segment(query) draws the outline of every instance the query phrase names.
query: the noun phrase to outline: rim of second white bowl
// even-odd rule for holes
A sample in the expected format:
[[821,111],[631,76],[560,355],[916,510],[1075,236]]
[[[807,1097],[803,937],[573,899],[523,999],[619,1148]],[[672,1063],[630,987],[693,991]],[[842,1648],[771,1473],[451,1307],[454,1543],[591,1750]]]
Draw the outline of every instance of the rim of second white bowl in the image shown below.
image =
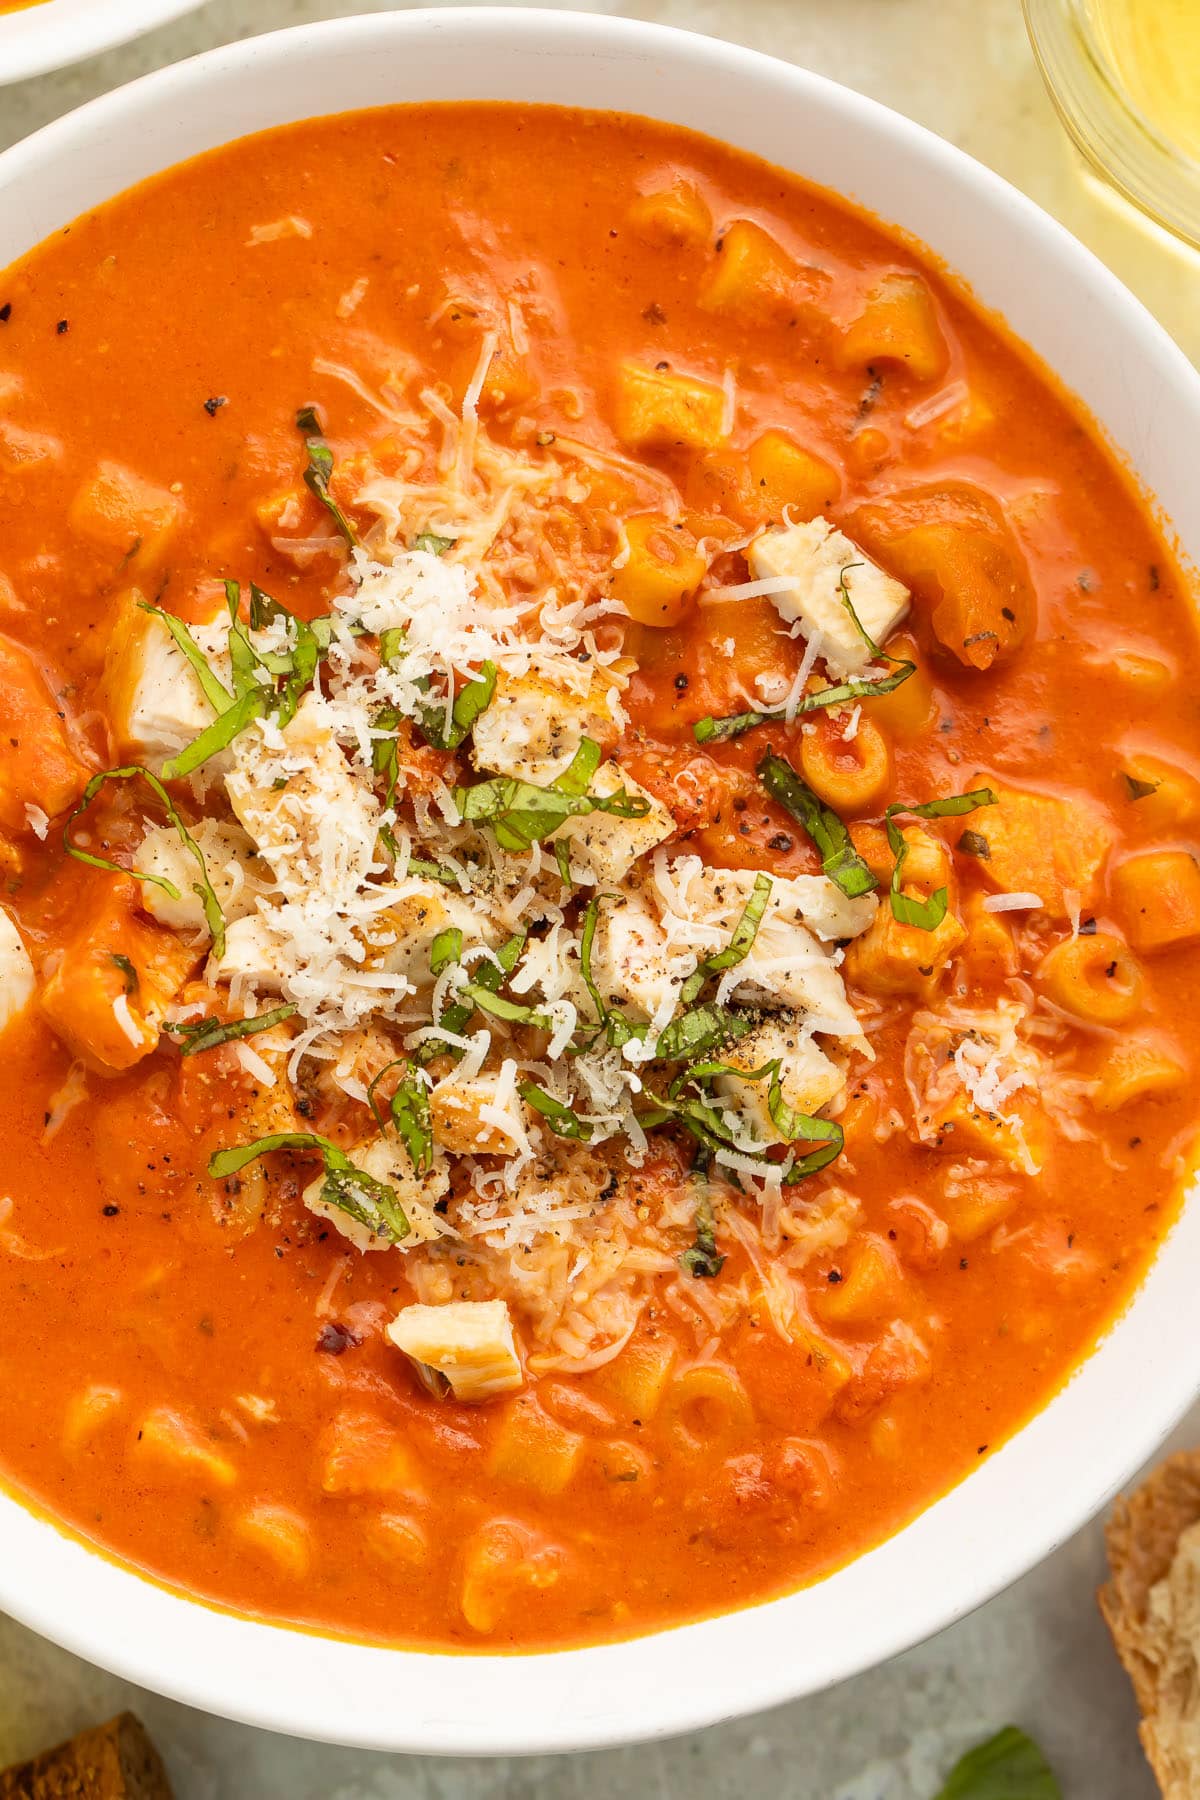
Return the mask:
[[130,41],[199,7],[205,0],[36,0],[12,13],[0,14],[0,87],[71,66]]
[[[1188,1205],[1127,1311],[1051,1405],[906,1529],[819,1584],[778,1600],[618,1644],[521,1656],[386,1650],[235,1617],[156,1585],[73,1540],[13,1498],[0,1494],[0,1606],[36,1631],[124,1677],[196,1707],[294,1735],[395,1751],[452,1754],[522,1754],[584,1749],[669,1735],[812,1693],[884,1660],[946,1626],[1020,1576],[1095,1513],[1165,1436],[1200,1390],[1200,1341],[1193,1332],[1190,1269],[1200,1257],[1200,1206]],[[1143,308],[1089,252],[1009,185],[924,129],[821,77],[748,50],[672,29],[598,15],[478,7],[333,19],[226,46],[102,96],[0,156],[0,260],[16,254],[118,188],[104,185],[132,160],[131,182],[210,146],[294,118],[382,103],[397,52],[394,101],[436,68],[436,98],[498,98],[506,76],[543,100],[568,76],[578,87],[563,100],[629,110],[696,123],[697,92],[712,136],[743,102],[747,121],[771,108],[837,122],[861,149],[861,172],[885,155],[915,181],[904,226],[940,250],[932,224],[952,197],[994,229],[972,240],[978,287],[1004,290],[1015,239],[1073,317],[1060,332],[1060,365],[1104,384],[1124,344],[1139,377],[1120,402],[1130,410],[1129,447],[1152,457],[1162,417],[1192,439],[1200,428],[1200,377]],[[1187,515],[1187,484],[1168,467],[1158,485],[1170,512]],[[1081,307],[1105,345],[1094,367],[1079,342]],[[454,88],[467,48],[480,74]],[[161,157],[159,131],[170,120],[173,148]],[[73,209],[46,225],[46,208]],[[255,120],[238,125],[242,101]]]

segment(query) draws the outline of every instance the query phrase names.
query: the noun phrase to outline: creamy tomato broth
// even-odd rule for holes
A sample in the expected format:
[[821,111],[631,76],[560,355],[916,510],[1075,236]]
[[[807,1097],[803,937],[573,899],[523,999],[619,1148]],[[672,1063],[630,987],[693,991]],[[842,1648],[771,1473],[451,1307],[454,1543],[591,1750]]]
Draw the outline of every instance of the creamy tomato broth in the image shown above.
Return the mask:
[[628,117],[477,105],[399,109],[308,123],[235,144],[122,195],[38,248],[0,280],[0,820],[4,833],[0,1459],[10,1485],[95,1543],[189,1592],[250,1612],[389,1642],[527,1647],[598,1640],[742,1604],[809,1582],[899,1527],[1045,1403],[1128,1297],[1172,1219],[1190,1139],[1200,923],[1200,768],[1186,593],[1147,509],[1048,376],[925,257],[827,193],[695,135]]

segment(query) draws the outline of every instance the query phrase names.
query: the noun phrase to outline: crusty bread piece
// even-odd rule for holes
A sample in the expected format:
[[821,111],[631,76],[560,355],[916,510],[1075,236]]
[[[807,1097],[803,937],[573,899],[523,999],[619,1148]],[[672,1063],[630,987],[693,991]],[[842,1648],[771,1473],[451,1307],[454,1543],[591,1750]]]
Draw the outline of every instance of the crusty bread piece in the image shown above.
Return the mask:
[[0,1772],[0,1800],[173,1800],[172,1790],[162,1761],[140,1722],[131,1713],[122,1714],[103,1725],[85,1732],[30,1761]]
[[1131,1678],[1142,1716],[1140,1738],[1165,1800],[1195,1800],[1200,1794],[1200,1451],[1182,1452],[1166,1460],[1133,1494],[1118,1501],[1106,1533],[1111,1577],[1097,1597],[1120,1657]]

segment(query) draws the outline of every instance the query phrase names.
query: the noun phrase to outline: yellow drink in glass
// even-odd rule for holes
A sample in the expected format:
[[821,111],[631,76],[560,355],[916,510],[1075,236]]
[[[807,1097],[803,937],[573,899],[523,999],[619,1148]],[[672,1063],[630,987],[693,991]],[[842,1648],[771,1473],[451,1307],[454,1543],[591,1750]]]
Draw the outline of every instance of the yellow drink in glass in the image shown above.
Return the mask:
[[1200,0],[1023,0],[1031,39],[1054,102],[1083,153],[1115,187],[1158,221],[1195,244],[1200,244]]

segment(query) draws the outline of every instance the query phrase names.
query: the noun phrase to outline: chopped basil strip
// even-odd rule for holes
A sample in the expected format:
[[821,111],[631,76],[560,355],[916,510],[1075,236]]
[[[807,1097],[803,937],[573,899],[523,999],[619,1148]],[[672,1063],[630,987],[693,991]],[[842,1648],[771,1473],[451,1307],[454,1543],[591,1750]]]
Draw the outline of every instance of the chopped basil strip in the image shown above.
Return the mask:
[[887,807],[885,825],[889,846],[895,860],[889,891],[892,914],[897,921],[927,931],[936,930],[946,916],[949,897],[947,887],[938,888],[926,901],[906,895],[901,891],[902,871],[910,849],[894,819],[901,814],[926,819],[964,815],[985,806],[998,804],[997,797],[991,789],[985,787],[959,795],[947,796],[920,804],[897,803]]
[[124,982],[124,993],[128,997],[136,993],[140,984],[140,979],[136,968],[128,956],[121,953],[111,953],[110,960],[122,974]]
[[496,665],[490,661],[482,661],[478,678],[467,683],[454,698],[448,730],[444,706],[430,705],[422,709],[419,722],[426,739],[437,749],[447,751],[458,748],[472,728],[475,721],[490,704],[495,690],[497,674]]
[[1062,1789],[1039,1746],[1018,1727],[1009,1726],[984,1743],[966,1753],[954,1767],[935,1800],[1062,1800]]
[[[471,986],[477,994],[481,989],[493,995],[516,967],[523,953],[527,935],[524,930],[518,930],[495,953],[495,960],[484,961],[478,968]],[[435,1024],[457,1036],[461,1036],[470,1022],[475,1010],[475,1004],[456,1000],[445,1007]],[[435,1039],[426,1040],[419,1054],[422,1060],[427,1061],[438,1055],[449,1054],[456,1058],[462,1053],[451,1046],[441,1044]]]
[[407,637],[406,627],[386,627],[379,634],[378,642],[380,662],[385,666],[390,666],[398,657],[402,650]]
[[780,1066],[777,1062],[768,1088],[768,1110],[773,1123],[782,1138],[790,1145],[800,1141],[821,1143],[824,1147],[792,1162],[784,1179],[786,1185],[793,1185],[801,1179],[827,1166],[841,1154],[844,1142],[843,1128],[835,1122],[803,1114],[795,1110],[783,1097]]
[[578,1118],[572,1109],[548,1094],[533,1082],[526,1080],[518,1084],[518,1091],[522,1099],[534,1110],[543,1117],[554,1134],[563,1138],[587,1141],[592,1135],[592,1124]]
[[506,999],[478,981],[464,983],[458,992],[473,1002],[482,1011],[507,1022],[525,1024],[552,1031],[554,1022],[550,1017],[531,1006]]
[[297,411],[296,424],[304,436],[309,463],[302,477],[310,491],[327,510],[337,529],[349,547],[356,547],[358,540],[355,530],[330,492],[330,483],[334,469],[333,453],[326,442],[315,410],[309,406]]
[[[795,709],[795,718],[820,710],[891,693],[911,677],[917,667],[912,661],[888,658],[881,652],[876,652],[885,660],[897,663],[893,673],[875,680],[852,679],[802,697]],[[764,723],[781,721],[787,719],[787,709],[780,708],[766,711],[751,711],[719,718],[707,716],[697,721],[693,728],[694,740],[699,743],[731,740]]]
[[182,1056],[194,1055],[228,1042],[247,1038],[282,1023],[294,1015],[298,1008],[289,1002],[268,1012],[232,1021],[225,1021],[212,1017],[177,1023],[168,1023],[164,1028],[182,1039],[180,1050]]
[[629,795],[624,788],[606,797],[587,793],[586,787],[601,759],[600,747],[585,737],[567,770],[549,787],[539,787],[512,777],[493,777],[468,788],[455,788],[454,801],[464,821],[489,824],[500,847],[518,854],[529,850],[534,843],[551,837],[569,818],[599,812],[627,818],[644,818],[650,807],[646,797]]
[[416,535],[411,546],[412,550],[440,556],[453,548],[457,541],[453,538],[439,535],[427,530]]
[[388,1103],[390,1121],[406,1146],[417,1174],[426,1174],[432,1166],[434,1147],[433,1131],[428,1090],[411,1058],[400,1057],[384,1066],[367,1086],[367,1100],[382,1133],[387,1126],[375,1098],[375,1090],[386,1075],[394,1069],[402,1070]]
[[702,1192],[697,1201],[694,1218],[695,1237],[692,1246],[683,1252],[679,1260],[684,1270],[695,1278],[712,1279],[719,1275],[727,1258],[716,1250],[715,1223],[711,1199],[707,1192]]
[[[828,707],[887,694],[894,691],[916,672],[916,664],[910,660],[891,657],[874,641],[862,623],[852,603],[846,577],[850,570],[864,565],[854,561],[843,566],[839,574],[838,593],[858,633],[874,659],[892,665],[893,673],[873,680],[861,679],[850,680],[803,697],[795,709],[795,717]],[[766,711],[752,711],[719,719],[710,716],[698,721],[694,728],[696,742],[720,741],[734,738],[763,723],[787,718],[786,708]]]
[[163,765],[163,776],[169,780],[181,779],[192,774],[212,757],[220,753],[256,718],[264,715],[270,710],[270,695],[266,689],[258,687],[246,691],[191,743]]
[[591,960],[601,901],[601,896],[597,894],[590,898],[585,909],[582,922],[580,942],[580,967],[583,980],[595,1008],[598,1022],[602,1023],[606,1020],[609,1010],[593,978]]
[[802,826],[821,854],[823,871],[847,897],[856,897],[875,890],[877,883],[868,866],[855,850],[844,822],[802,780],[784,758],[768,752],[758,764],[757,774],[768,794]]
[[725,1043],[735,1041],[754,1028],[751,1020],[716,1004],[707,1004],[692,1008],[668,1024],[658,1036],[654,1048],[655,1060],[672,1061],[691,1061]]
[[463,933],[459,927],[449,927],[437,933],[433,940],[430,953],[430,964],[431,972],[436,978],[448,967],[461,961],[463,945]]
[[77,819],[86,812],[103,786],[109,781],[144,780],[155,794],[186,849],[198,865],[199,877],[191,889],[200,898],[206,923],[213,942],[213,952],[218,957],[223,956],[225,944],[225,921],[217,896],[209,878],[203,853],[184,823],[163,783],[143,766],[134,764],[101,772],[89,779],[79,803],[65,823],[63,841],[67,852],[80,862],[113,873],[129,875],[157,886],[175,900],[181,899],[180,889],[168,878],[124,867],[106,858],[96,856],[77,845],[71,840],[71,829]]
[[572,884],[569,849],[565,840],[559,839],[554,842],[555,857],[559,875],[564,886],[570,888]]
[[767,908],[773,885],[771,877],[761,873],[756,877],[752,893],[736,925],[729,944],[726,948],[703,959],[681,989],[680,1000],[684,1006],[690,1005],[701,991],[708,977],[720,974],[744,961],[752,948]]
[[205,696],[215,713],[220,714],[231,704],[233,697],[213,672],[211,666],[184,622],[164,609],[144,601],[139,601],[141,609],[160,620],[190,665]]
[[423,859],[410,858],[407,867],[407,874],[421,878],[435,881],[447,886],[458,887],[458,879],[453,870]]
[[273,1134],[245,1145],[230,1147],[215,1153],[209,1160],[208,1173],[215,1179],[224,1179],[236,1174],[253,1160],[279,1150],[314,1151],[321,1155],[326,1173],[319,1197],[377,1235],[395,1243],[409,1236],[410,1226],[394,1189],[361,1170],[335,1144],[316,1134],[298,1132]]

